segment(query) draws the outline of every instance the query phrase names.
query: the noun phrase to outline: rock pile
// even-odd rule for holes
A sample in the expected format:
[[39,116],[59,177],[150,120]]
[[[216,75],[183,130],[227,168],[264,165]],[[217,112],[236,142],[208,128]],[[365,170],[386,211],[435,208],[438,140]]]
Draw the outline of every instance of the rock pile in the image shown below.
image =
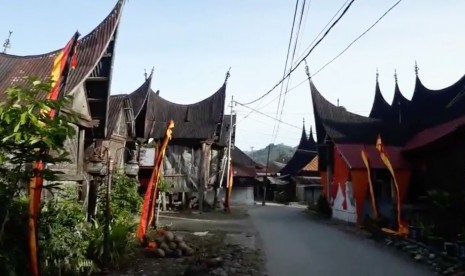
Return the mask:
[[195,252],[192,248],[186,244],[182,236],[176,235],[170,231],[159,231],[149,237],[149,241],[143,251],[147,257],[159,257],[157,258],[169,257],[178,258],[184,256],[190,256]]
[[448,257],[445,252],[436,252],[418,244],[411,242],[407,240],[399,239],[394,239],[390,237],[385,238],[385,243],[387,246],[391,246],[399,250],[405,252],[409,256],[416,262],[423,263],[429,266],[436,272],[443,275],[465,275],[462,262],[461,262],[455,258]]

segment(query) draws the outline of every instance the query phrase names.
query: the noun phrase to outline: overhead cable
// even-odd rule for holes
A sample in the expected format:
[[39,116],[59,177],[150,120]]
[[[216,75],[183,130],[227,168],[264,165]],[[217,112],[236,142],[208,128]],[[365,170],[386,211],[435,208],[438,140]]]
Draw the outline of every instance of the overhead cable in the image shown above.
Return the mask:
[[268,91],[261,96],[254,100],[243,104],[248,105],[252,104],[256,102],[270,94],[272,92],[289,76],[299,67],[302,63],[313,51],[323,40],[348,11],[354,2],[356,0],[351,0],[351,1],[341,14],[333,23],[330,27],[324,34],[315,44],[303,58],[293,67],[291,69],[285,76]]

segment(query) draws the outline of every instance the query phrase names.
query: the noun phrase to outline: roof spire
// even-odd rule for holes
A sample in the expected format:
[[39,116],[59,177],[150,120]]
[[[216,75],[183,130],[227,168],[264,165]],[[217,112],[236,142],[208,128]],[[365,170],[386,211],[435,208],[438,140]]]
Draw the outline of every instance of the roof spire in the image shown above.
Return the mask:
[[337,98],[337,105],[339,108],[339,98]]
[[303,125],[305,128],[305,118],[303,116]]
[[415,59],[415,64],[414,68],[416,76],[418,77],[419,69],[418,65],[416,60]]
[[377,67],[376,69],[376,82],[380,81],[379,80],[379,72]]
[[227,82],[230,76],[230,72],[231,68],[230,66],[226,74],[225,78],[225,82]]
[[7,51],[7,49],[11,48],[11,44],[10,39],[13,32],[13,30],[12,32],[10,29],[9,34],[3,45],[3,49],[4,48],[2,53],[6,53]]
[[148,75],[146,70],[144,67],[144,75],[146,81],[148,79]]
[[305,70],[306,74],[310,80],[311,76],[309,70],[309,69],[306,59],[304,59],[305,65]]
[[398,78],[396,68],[394,74],[395,83],[397,84],[398,82]]

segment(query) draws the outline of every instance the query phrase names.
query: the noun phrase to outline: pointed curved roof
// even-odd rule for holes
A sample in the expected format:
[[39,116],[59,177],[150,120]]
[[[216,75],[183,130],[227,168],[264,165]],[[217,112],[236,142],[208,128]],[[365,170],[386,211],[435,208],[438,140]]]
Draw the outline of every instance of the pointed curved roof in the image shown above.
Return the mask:
[[114,130],[117,125],[121,111],[123,111],[125,106],[125,103],[127,103],[128,95],[124,94],[121,94],[117,95],[111,95],[109,98],[109,102],[107,128],[107,134],[106,138],[109,139],[113,133]]
[[352,113],[344,109],[333,104],[323,97],[314,84],[310,79],[310,86],[313,104],[318,144],[323,144],[328,135],[335,143],[365,143],[372,144],[376,141],[377,135],[381,133],[384,143],[397,144],[401,144],[404,131],[401,127],[384,122],[380,119],[371,118]]
[[378,79],[376,79],[375,95],[374,98],[371,110],[369,116],[370,118],[374,118],[381,119],[385,117],[389,117],[391,113],[391,105],[386,101],[381,92]]
[[312,129],[310,132],[310,137],[307,137],[305,128],[305,124],[302,129],[301,139],[294,154],[284,167],[279,171],[283,175],[294,175],[292,176],[298,175],[301,170],[310,162],[314,159],[317,154],[317,147],[316,143],[313,138]]
[[[107,17],[90,33],[79,40],[77,45],[78,65],[75,70],[71,71],[67,82],[66,93],[71,93],[93,73],[102,68],[96,68],[99,61],[104,54],[106,49],[110,43],[119,23],[124,3],[124,0],[119,0]],[[0,53],[0,102],[5,98],[4,90],[13,85],[22,83],[24,77],[31,76],[35,76],[41,79],[49,78],[51,74],[53,61],[62,49],[59,49],[48,53],[37,55],[19,56],[2,53]]]
[[308,140],[307,141],[307,148],[312,149],[316,149],[317,147],[317,143],[315,139],[314,140],[313,129],[314,128],[310,127],[310,131]]
[[150,74],[145,80],[142,84],[142,85],[128,95],[128,96],[131,101],[135,118],[137,118],[141,112],[142,111],[151,91],[151,85],[154,71],[152,70]]
[[223,120],[224,109],[225,105],[226,87],[226,82],[213,94],[209,97],[196,103],[190,104],[180,104],[171,102],[163,98],[151,89],[147,103],[148,110],[146,121],[149,137],[159,139],[163,137],[166,126],[170,120],[174,120],[175,126],[173,133],[173,139],[220,139],[214,135],[217,131],[219,135],[219,128]]

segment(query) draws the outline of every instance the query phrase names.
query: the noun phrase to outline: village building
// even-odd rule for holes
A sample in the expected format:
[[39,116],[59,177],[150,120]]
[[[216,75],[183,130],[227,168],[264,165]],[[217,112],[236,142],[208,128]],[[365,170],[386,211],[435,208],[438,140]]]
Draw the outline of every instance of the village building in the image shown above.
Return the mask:
[[[77,135],[67,141],[66,147],[70,154],[70,162],[48,165],[52,169],[64,172],[59,177],[62,182],[78,183],[83,189],[83,194],[86,193],[88,178],[85,169],[86,159],[97,141],[104,141],[108,136],[108,106],[111,88],[112,70],[117,32],[125,0],[119,0],[106,18],[92,31],[78,40],[77,45],[78,65],[75,69],[70,71],[65,88],[65,94],[73,96],[72,106],[62,112],[73,111],[78,118],[74,125]],[[42,80],[48,79],[51,75],[53,62],[62,49],[43,54],[27,56],[17,56],[4,53],[0,53],[0,101],[5,101],[5,90],[12,85],[19,85],[24,81],[24,77],[37,77]]]
[[265,172],[265,166],[262,165],[256,162],[236,146],[232,150],[231,154],[233,175],[233,184],[232,195],[230,200],[232,204],[254,204],[256,195],[256,190],[260,183],[257,179],[258,174]]
[[151,176],[157,143],[163,138],[166,128],[170,120],[174,120],[174,127],[171,141],[169,143],[163,162],[163,177],[171,187],[170,192],[174,194],[182,193],[184,201],[187,192],[188,199],[195,194],[200,197],[204,193],[214,194],[214,189],[219,181],[220,166],[225,150],[225,143],[221,142],[226,90],[226,82],[214,93],[209,97],[199,102],[185,105],[171,102],[161,97],[159,91],[155,92],[150,88],[153,76],[153,70],[141,86],[128,95],[133,111],[135,132],[134,139],[140,144],[139,153],[139,161],[140,167],[139,178],[142,188],[146,186]]
[[[312,202],[317,198],[320,186],[320,179],[318,171],[313,167],[311,166],[312,160],[314,165],[317,159],[317,145],[313,135],[313,130],[311,129],[308,137],[305,127],[305,121],[303,124],[301,138],[297,147],[293,155],[282,169],[279,170],[280,178],[288,183],[287,185],[280,185],[281,189],[277,189],[286,193],[287,201]],[[317,193],[315,196],[315,189]]]
[[[378,136],[382,138],[384,149],[388,156],[394,170],[399,189],[400,199],[402,206],[407,202],[414,202],[430,189],[438,188],[453,192],[463,190],[465,145],[463,141],[463,130],[465,111],[465,97],[463,97],[464,77],[451,86],[438,90],[430,90],[422,84],[416,69],[416,80],[412,99],[408,100],[402,94],[399,88],[396,75],[393,102],[389,105],[382,95],[379,86],[378,79],[376,80],[375,95],[371,111],[368,117],[355,114],[326,100],[311,79],[310,81],[317,135],[319,162],[318,166],[321,176],[324,192],[333,209],[333,217],[360,224],[372,213],[369,192],[368,170],[371,174],[377,208],[380,214],[390,220],[391,226],[396,227],[396,192],[392,178],[375,146]],[[367,168],[361,156],[362,149],[367,153],[370,167]]]

